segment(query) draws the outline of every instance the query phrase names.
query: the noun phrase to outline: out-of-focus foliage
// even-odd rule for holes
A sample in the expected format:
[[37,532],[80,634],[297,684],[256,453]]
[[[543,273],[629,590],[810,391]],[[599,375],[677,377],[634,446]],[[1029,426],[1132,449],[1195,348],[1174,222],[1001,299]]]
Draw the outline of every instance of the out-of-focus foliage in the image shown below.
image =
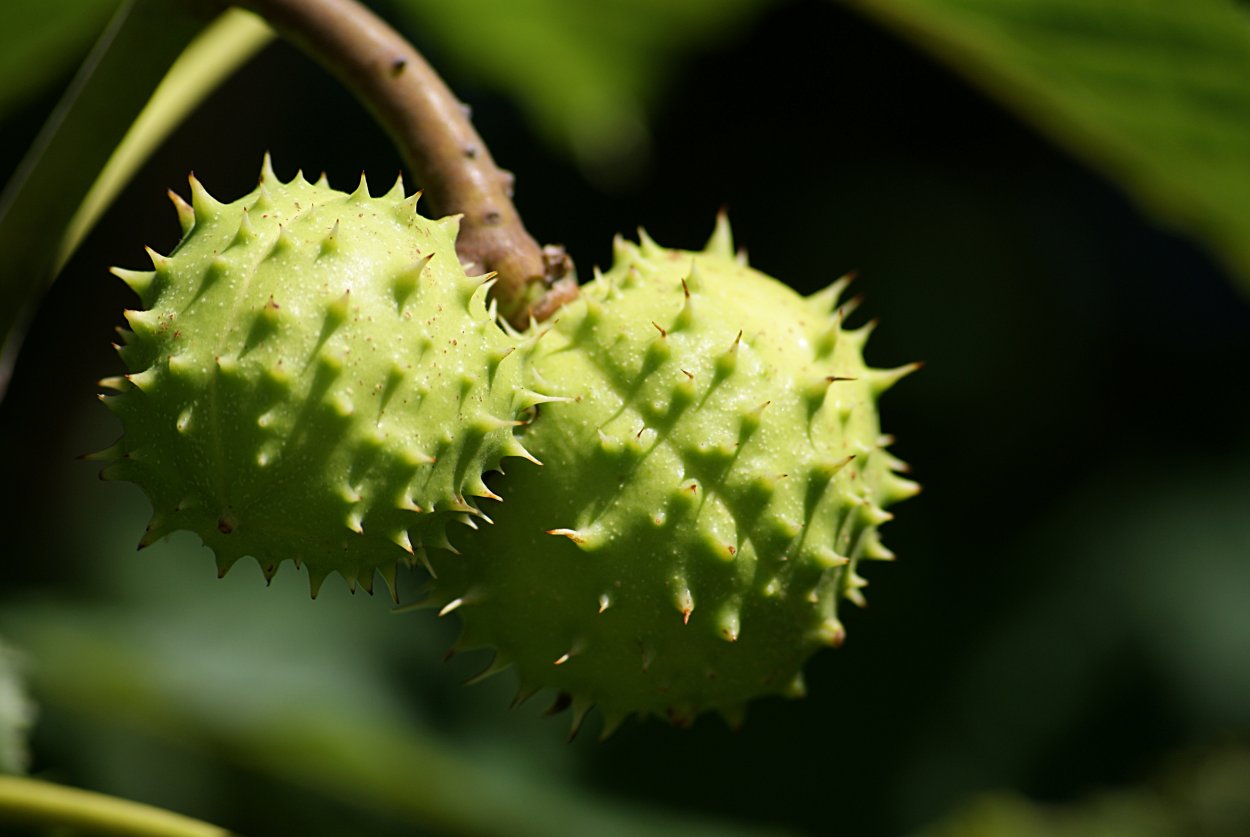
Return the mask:
[[924,831],[919,837],[1138,837],[1243,837],[1250,832],[1250,748],[1228,748],[1180,759],[1161,777],[1141,787],[1100,793],[1079,802],[1062,805],[1040,805],[1013,794],[986,796],[975,800],[943,824]]
[[[212,753],[247,770],[314,791],[388,821],[445,832],[490,835],[703,835],[710,837],[763,834],[758,830],[635,807],[578,789],[570,752],[541,718],[502,714],[508,698],[506,681],[471,696],[439,663],[449,637],[431,614],[391,613],[384,598],[351,597],[343,585],[327,585],[316,602],[309,600],[306,581],[293,570],[279,575],[269,589],[260,584],[253,561],[215,584],[207,552],[185,533],[136,557],[132,537],[142,525],[145,505],[133,490],[120,497],[113,486],[87,486],[85,491],[114,510],[107,524],[90,528],[89,548],[109,569],[102,588],[107,602],[55,599],[6,607],[0,619],[30,656],[33,682],[47,704],[49,723],[120,728],[142,738],[178,741],[191,755]],[[483,696],[495,704],[486,723],[477,723],[468,709],[455,715],[460,734],[439,730],[439,710],[424,707],[419,695],[405,694],[399,672],[406,670],[442,700],[466,699],[480,710]],[[151,780],[138,765],[117,786]],[[4,684],[0,679],[0,730],[3,734]],[[508,724],[507,734],[490,734],[498,724]]]
[[61,240],[54,271],[58,272],[136,170],[205,97],[273,38],[273,31],[253,14],[235,9],[223,14],[190,43],[163,78],[83,198]]
[[123,4],[104,31],[60,103],[7,181],[0,199],[0,249],[6,268],[0,275],[0,395],[3,390],[24,318],[53,274],[63,235],[80,202],[172,63],[205,23],[197,9],[179,0],[146,0]]
[[26,769],[28,758],[26,743],[27,732],[34,719],[34,708],[26,694],[24,685],[19,674],[18,660],[13,650],[0,643],[0,773],[10,773],[21,772]]
[[98,35],[103,23],[117,4],[117,0],[58,0],[54,3],[44,0],[6,0],[0,6],[0,120],[73,70],[93,38]]
[[1043,131],[1115,178],[1152,214],[1201,239],[1250,282],[1250,154],[1246,153],[1250,120],[1250,15],[1231,0],[844,0],[927,48]]
[[[911,767],[913,793],[934,798],[957,796],[976,788],[1022,784],[1058,741],[1080,729],[1090,706],[1100,703],[1108,675],[1140,669],[1167,686],[1165,693],[1141,697],[1143,701],[1166,700],[1168,714],[1209,735],[1250,728],[1250,607],[1250,531],[1245,512],[1250,490],[1250,451],[1232,451],[1224,461],[1171,462],[1163,471],[1141,461],[1121,461],[1070,493],[1039,530],[1020,534],[1028,567],[1048,571],[1017,586],[1000,585],[999,592],[1015,601],[1011,613],[998,616],[994,633],[965,649],[965,662],[952,690],[939,699],[944,726],[919,743]],[[955,754],[949,746],[953,738],[962,742]],[[1250,807],[1250,785],[1241,788]]]
[[[585,165],[605,178],[614,177],[613,167],[637,165],[637,155],[647,153],[649,119],[673,66],[693,53],[727,39],[774,0],[611,0],[589,4],[576,0],[470,0],[452,4],[412,0],[380,0],[379,9],[467,76],[515,98],[529,115],[541,136],[572,152]],[[120,5],[118,0],[57,0],[52,14],[47,0],[6,0],[0,9],[0,118],[25,100],[40,93],[74,67],[110,12]],[[203,96],[201,92],[185,104],[192,107]]]
[[623,187],[649,151],[649,123],[665,82],[676,64],[741,30],[770,0],[568,0],[462,0],[453,4],[418,0],[388,0],[397,17],[413,35],[427,40],[458,72],[512,96],[528,111],[537,133],[572,151],[577,160],[599,181]]

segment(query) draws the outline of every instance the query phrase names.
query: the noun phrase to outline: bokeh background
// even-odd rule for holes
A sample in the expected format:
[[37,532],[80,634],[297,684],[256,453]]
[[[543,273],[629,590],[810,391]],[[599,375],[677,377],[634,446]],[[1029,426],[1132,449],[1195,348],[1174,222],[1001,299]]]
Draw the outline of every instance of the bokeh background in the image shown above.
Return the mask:
[[[286,566],[269,589],[249,565],[218,582],[210,553],[185,533],[136,555],[148,505],[134,486],[97,481],[97,466],[74,457],[110,444],[121,429],[95,398],[97,379],[121,370],[109,346],[131,297],[107,266],[143,267],[145,243],[167,253],[179,231],[163,192],[193,170],[215,195],[232,199],[250,190],[266,149],[282,176],[325,170],[334,186],[390,182],[401,167],[396,153],[352,97],[289,45],[273,44],[212,95],[138,172],[44,298],[1,406],[0,635],[15,650],[39,713],[28,744],[32,774],[159,804],[251,834],[951,834],[1250,834],[1250,312],[1243,277],[1129,197],[1121,180],[878,20],[824,0],[685,4],[666,17],[648,3],[540,3],[509,21],[483,2],[440,15],[378,3],[447,75],[501,164],[518,174],[517,206],[539,240],[565,242],[584,275],[609,261],[612,235],[641,226],[666,246],[698,247],[723,206],[754,265],[807,293],[854,268],[865,300],[856,317],[881,320],[866,352],[874,365],[927,364],[883,398],[883,424],[925,488],[883,532],[899,561],[869,567],[868,609],[847,613],[848,643],[808,664],[808,698],[756,702],[740,732],[705,717],[689,730],[633,721],[601,744],[597,717],[569,744],[565,717],[543,718],[549,695],[509,711],[511,674],[461,687],[487,660],[469,654],[440,662],[457,626],[328,584],[314,603],[300,574]],[[87,26],[62,66],[0,116],[0,171],[12,172],[89,42]],[[576,4],[567,50],[525,39]],[[596,26],[623,39],[610,61],[582,65]],[[470,48],[479,29],[516,50],[478,59]],[[528,60],[542,67],[509,86],[491,66]],[[422,577],[402,579],[404,601],[419,599]],[[586,84],[577,102],[542,92]]]

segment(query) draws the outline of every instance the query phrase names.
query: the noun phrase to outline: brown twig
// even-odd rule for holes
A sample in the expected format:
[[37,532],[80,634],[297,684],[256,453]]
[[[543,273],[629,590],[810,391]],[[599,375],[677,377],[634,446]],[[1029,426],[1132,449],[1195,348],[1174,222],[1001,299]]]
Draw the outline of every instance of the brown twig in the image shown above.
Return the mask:
[[499,168],[468,119],[467,110],[413,46],[379,17],[354,0],[229,0],[265,18],[280,35],[293,42],[333,73],[366,105],[395,142],[424,190],[424,196],[438,213],[463,214],[457,246],[461,261],[498,274],[495,292],[501,314],[517,326],[526,326],[530,317],[541,320],[578,293],[572,263],[561,247],[540,247],[525,228],[511,200],[513,175]]

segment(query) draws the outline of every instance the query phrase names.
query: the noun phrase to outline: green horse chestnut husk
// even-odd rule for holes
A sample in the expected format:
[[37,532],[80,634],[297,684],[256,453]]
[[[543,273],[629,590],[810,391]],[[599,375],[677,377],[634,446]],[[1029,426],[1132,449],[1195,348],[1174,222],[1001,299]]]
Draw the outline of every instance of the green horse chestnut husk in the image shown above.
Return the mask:
[[119,350],[130,374],[102,382],[115,392],[103,399],[122,419],[125,435],[101,457],[114,460],[103,475],[138,482],[155,509],[141,547],[175,530],[192,530],[214,550],[221,574],[243,556],[254,556],[268,579],[287,558],[308,568],[313,594],[332,571],[370,590],[377,572],[392,586],[396,567],[445,544],[447,524],[483,516],[477,500],[494,496],[481,479],[505,457],[529,455],[512,435],[522,413],[543,397],[521,386],[524,355],[487,310],[488,276],[467,276],[455,252],[457,218],[424,219],[400,184],[382,197],[371,197],[364,179],[352,195],[298,177],[281,183],[266,160],[257,190],[233,203],[218,203],[193,176],[191,205],[175,197],[185,236],[168,257],[151,251],[152,271],[114,271],[137,292],[145,307],[125,312],[129,325]]
[[268,580],[287,559],[307,569],[314,594],[331,572],[371,592],[376,573],[394,590],[396,566],[422,563],[431,576],[428,604],[464,622],[457,649],[489,647],[495,656],[481,677],[514,666],[521,698],[546,688],[574,710],[574,730],[596,705],[609,732],[630,715],[659,716],[681,726],[710,710],[737,724],[748,702],[760,696],[803,694],[802,666],[817,648],[842,644],[841,600],[863,603],[861,562],[893,558],[878,536],[891,505],[918,492],[878,426],[877,398],[915,366],[873,369],[862,358],[870,327],[844,326],[846,278],[807,298],[750,266],[735,251],[723,216],[705,250],[694,252],[617,239],[614,264],[547,320],[518,332],[502,324],[488,297],[492,277],[468,275],[456,254],[457,218],[424,219],[400,186],[373,198],[364,182],[350,195],[301,178],[280,182],[266,158],[257,190],[233,203],[219,203],[193,178],[191,204],[175,197],[185,236],[168,257],[151,252],[152,270],[115,270],[141,297],[119,349],[129,374],[105,380],[106,402],[122,420],[124,436],[97,457],[111,461],[103,475],[137,482],[154,510],[141,547],[179,529],[195,532],[214,551],[221,574],[244,556],[256,558]]
[[463,615],[463,647],[490,646],[497,651],[491,669],[516,666],[522,696],[542,687],[556,689],[574,709],[575,726],[592,704],[601,710],[609,730],[631,713],[660,716],[682,725],[704,710],[717,710],[734,723],[748,700],[765,694],[802,694],[801,664],[820,645],[840,645],[845,633],[837,611],[840,598],[862,603],[860,560],[892,558],[877,536],[889,505],[914,494],[919,486],[897,474],[906,467],[886,450],[874,403],[880,394],[915,366],[876,370],[863,364],[862,349],[871,327],[844,329],[839,301],[846,279],[808,298],[746,265],[734,252],[724,218],[704,252],[665,249],[643,236],[640,246],[617,240],[614,266],[583,288],[580,297],[525,335],[534,347],[527,364],[528,381],[558,400],[543,405],[518,436],[543,464],[520,463],[494,485],[504,501],[492,513],[493,524],[452,536],[462,555],[433,557],[439,581],[433,592],[443,612]]

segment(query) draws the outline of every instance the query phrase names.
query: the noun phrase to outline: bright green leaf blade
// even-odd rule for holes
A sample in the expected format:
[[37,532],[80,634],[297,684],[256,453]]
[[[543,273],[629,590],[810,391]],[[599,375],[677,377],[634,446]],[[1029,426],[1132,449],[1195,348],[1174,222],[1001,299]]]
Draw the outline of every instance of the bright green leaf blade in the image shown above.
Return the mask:
[[1250,285],[1250,16],[1230,0],[864,0],[842,0],[901,33],[946,62],[1070,150],[1106,172],[1157,218],[1203,241]]
[[18,660],[12,651],[0,643],[0,773],[23,773],[27,765],[26,734],[34,718],[34,708],[25,693],[24,686],[18,671]]
[[206,23],[184,0],[128,0],[118,10],[0,198],[0,256],[5,261],[0,286],[0,394],[6,384],[25,320],[50,279],[63,231],[121,137],[125,134],[174,60]]
[[427,36],[445,56],[448,64],[492,87],[515,96],[529,114],[537,131],[558,145],[570,149],[589,172],[605,178],[621,175],[620,167],[647,146],[646,110],[654,103],[676,62],[727,36],[768,5],[769,0],[563,0],[462,0],[456,3],[437,3],[424,0],[392,0],[393,16],[414,35]]
[[164,140],[206,96],[274,37],[273,32],[258,16],[233,8],[224,14],[191,43],[170,69],[137,119],[115,150],[71,221],[63,239],[53,273],[57,275],[83,239],[137,170]]
[[107,19],[110,12],[118,5],[117,0],[60,0],[53,6],[46,0],[5,0],[0,6],[0,118],[52,84],[78,62]]

